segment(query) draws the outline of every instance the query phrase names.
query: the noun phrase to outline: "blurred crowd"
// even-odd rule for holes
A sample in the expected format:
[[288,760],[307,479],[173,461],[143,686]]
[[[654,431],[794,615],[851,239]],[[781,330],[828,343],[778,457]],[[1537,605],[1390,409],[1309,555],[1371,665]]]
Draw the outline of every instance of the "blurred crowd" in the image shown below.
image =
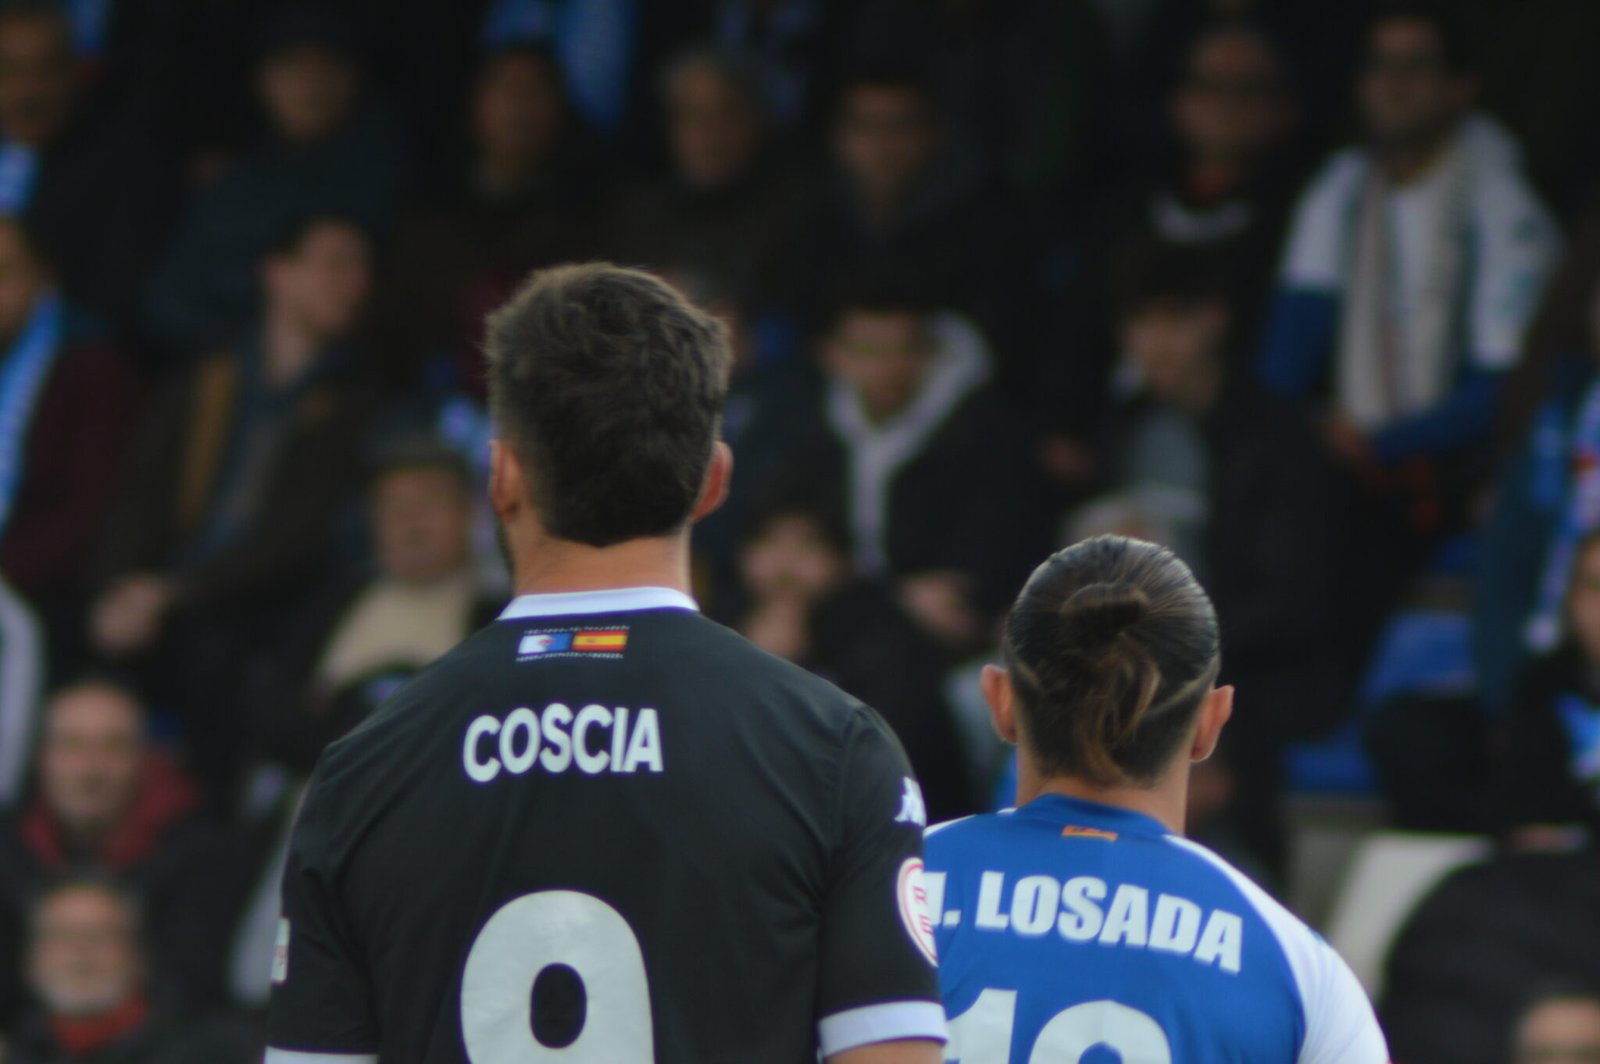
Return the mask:
[[1432,894],[1397,943],[1382,1008],[1398,1063],[1600,1060],[1600,137],[1600,5],[1586,0],[518,0],[3,0],[0,15],[0,1062],[253,1060],[269,982],[284,834],[317,754],[423,666],[494,615],[509,586],[481,489],[487,459],[480,323],[532,268],[597,257],[653,268],[725,322],[736,354],[724,432],[738,460],[731,501],[696,533],[695,582],[704,611],[874,705],[901,736],[938,819],[1003,803],[1008,754],[989,733],[975,685],[1006,604],[1048,549],[1100,531],[1138,534],[1178,550],[1216,598],[1238,710],[1217,762],[1196,777],[1192,830],[1277,888],[1284,882],[1292,749],[1343,735],[1364,751],[1393,824],[1494,836],[1499,854]]

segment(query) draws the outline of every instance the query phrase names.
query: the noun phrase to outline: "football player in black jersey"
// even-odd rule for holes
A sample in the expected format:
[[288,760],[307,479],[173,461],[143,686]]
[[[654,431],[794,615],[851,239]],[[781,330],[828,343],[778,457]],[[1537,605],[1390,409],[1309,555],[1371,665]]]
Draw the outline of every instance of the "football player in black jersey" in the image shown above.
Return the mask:
[[498,620],[435,664],[323,756],[291,842],[275,956],[268,1064],[635,1064],[814,1064],[935,1064],[945,1035],[921,865],[922,798],[900,748],[875,712],[700,616],[688,594],[688,527],[725,496],[732,458],[717,436],[729,358],[721,327],[650,274],[595,263],[539,272],[489,320],[490,405],[496,426],[490,489],[520,593]]

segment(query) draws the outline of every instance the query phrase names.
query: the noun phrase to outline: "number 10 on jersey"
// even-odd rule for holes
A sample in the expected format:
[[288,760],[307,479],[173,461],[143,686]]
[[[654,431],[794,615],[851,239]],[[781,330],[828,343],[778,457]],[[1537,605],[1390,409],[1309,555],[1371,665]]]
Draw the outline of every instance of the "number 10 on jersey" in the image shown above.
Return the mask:
[[1172,1064],[1170,1045],[1160,1026],[1146,1013],[1107,999],[1078,1004],[1055,1014],[1040,1031],[1026,1059],[1013,1061],[1010,1055],[1016,1016],[1017,990],[985,989],[968,1010],[950,1020],[945,1059],[963,1064],[1078,1064],[1094,1047],[1103,1047],[1120,1055],[1122,1064]]

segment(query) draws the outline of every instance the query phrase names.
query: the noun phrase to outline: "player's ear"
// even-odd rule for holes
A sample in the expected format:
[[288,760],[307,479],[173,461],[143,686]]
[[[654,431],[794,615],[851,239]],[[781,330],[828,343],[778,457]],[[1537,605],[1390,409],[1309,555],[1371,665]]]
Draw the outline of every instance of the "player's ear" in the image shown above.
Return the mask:
[[699,497],[691,514],[691,523],[697,523],[717,510],[727,498],[730,488],[734,462],[731,448],[724,442],[719,440],[715,445]]
[[1008,671],[996,665],[986,665],[981,673],[981,687],[991,715],[991,721],[999,737],[1006,743],[1015,745],[1017,741],[1017,728],[1015,712],[1015,691]]
[[1199,718],[1190,752],[1190,761],[1195,762],[1206,761],[1215,750],[1224,726],[1232,715],[1234,694],[1234,688],[1230,685],[1213,688],[1205,697],[1198,714]]
[[523,470],[513,449],[500,439],[491,439],[490,444],[490,463],[489,496],[492,508],[502,524],[510,524],[528,501]]

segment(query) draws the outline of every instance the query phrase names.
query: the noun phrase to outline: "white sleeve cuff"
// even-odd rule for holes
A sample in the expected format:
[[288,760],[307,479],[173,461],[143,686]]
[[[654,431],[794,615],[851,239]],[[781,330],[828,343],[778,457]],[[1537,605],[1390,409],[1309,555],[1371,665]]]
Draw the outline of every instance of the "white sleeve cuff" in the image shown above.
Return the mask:
[[872,1005],[839,1012],[821,1019],[818,1025],[819,1045],[823,1058],[861,1046],[881,1042],[908,1039],[929,1039],[943,1043],[947,1041],[945,1013],[940,1004],[924,1001],[900,1001]]
[[279,1049],[269,1047],[266,1052],[263,1064],[378,1064],[377,1054],[348,1054],[305,1052]]

